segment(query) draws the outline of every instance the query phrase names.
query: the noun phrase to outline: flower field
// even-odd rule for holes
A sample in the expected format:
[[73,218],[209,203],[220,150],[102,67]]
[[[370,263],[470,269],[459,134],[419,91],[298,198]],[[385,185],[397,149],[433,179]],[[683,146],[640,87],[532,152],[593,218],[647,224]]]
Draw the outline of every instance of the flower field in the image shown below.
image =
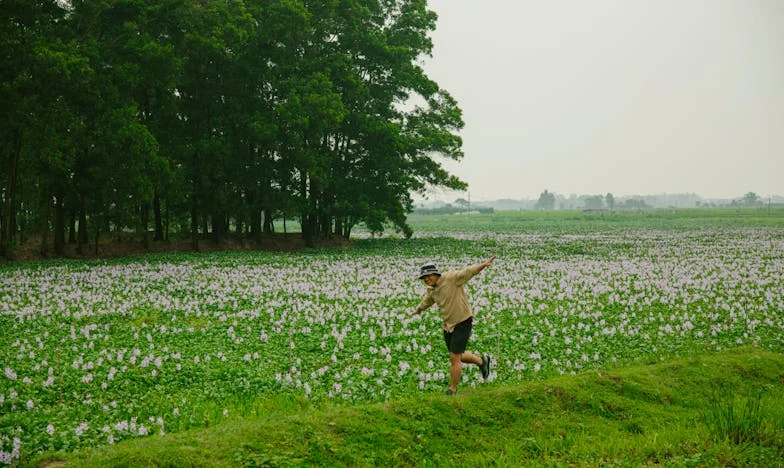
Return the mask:
[[435,306],[416,319],[410,316],[425,288],[415,278],[419,264],[433,260],[442,270],[467,266],[495,254],[499,259],[467,285],[476,321],[469,349],[493,355],[490,381],[484,383],[476,367],[465,368],[462,387],[508,383],[743,346],[784,351],[784,230],[773,227],[711,227],[689,230],[652,230],[625,226],[611,231],[573,232],[426,232],[413,240],[362,240],[354,249],[314,251],[302,254],[238,253],[141,257],[135,260],[15,265],[0,270],[0,463],[9,463],[37,452],[114,443],[127,438],[149,436],[214,424],[225,418],[254,415],[255,401],[283,396],[350,403],[380,401],[421,392],[442,392],[448,382],[448,357],[441,337],[439,316]]

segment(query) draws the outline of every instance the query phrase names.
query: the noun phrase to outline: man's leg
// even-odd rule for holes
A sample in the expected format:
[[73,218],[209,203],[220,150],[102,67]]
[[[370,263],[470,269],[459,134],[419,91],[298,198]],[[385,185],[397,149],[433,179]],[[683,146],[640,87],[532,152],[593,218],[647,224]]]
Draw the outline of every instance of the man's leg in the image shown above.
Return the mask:
[[468,341],[471,335],[472,323],[472,317],[457,325],[452,333],[444,332],[445,341],[450,354],[450,384],[448,392],[452,394],[456,393],[462,374],[462,363],[472,363],[481,367],[483,360],[479,357],[470,352],[466,351]]
[[466,351],[458,355],[457,353],[450,352],[450,385],[449,389],[456,393],[457,386],[460,381],[462,373],[462,363],[475,364],[480,367],[483,362],[482,358],[470,352]]
[[466,351],[467,352],[462,353],[461,362],[471,364],[476,364],[477,366],[481,366],[483,362],[482,358],[470,352]]
[[457,354],[450,352],[450,384],[449,389],[452,393],[456,393],[457,389],[457,386],[460,381],[462,372],[462,354]]

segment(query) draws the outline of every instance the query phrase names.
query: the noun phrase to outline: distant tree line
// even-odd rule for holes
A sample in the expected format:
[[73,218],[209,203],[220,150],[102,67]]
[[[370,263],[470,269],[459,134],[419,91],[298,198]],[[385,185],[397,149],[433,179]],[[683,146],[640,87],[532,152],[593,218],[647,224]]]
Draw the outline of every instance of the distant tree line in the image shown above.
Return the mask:
[[207,236],[218,242],[231,233],[257,238],[273,231],[273,221],[282,217],[299,218],[306,241],[332,236],[348,236],[359,222],[378,232],[388,223],[410,236],[405,214],[413,208],[411,196],[435,185],[462,191],[467,185],[446,171],[432,155],[460,160],[462,143],[456,133],[464,124],[456,101],[423,73],[418,60],[433,50],[429,35],[437,19],[424,0],[99,0],[3,0],[0,38],[0,255],[8,255],[23,235],[41,234],[41,247],[61,254],[67,241],[84,246],[109,232],[135,231],[142,242],[167,239],[170,233],[185,233],[194,241]]
[[721,206],[734,207],[745,207],[749,208],[765,206],[765,202],[755,192],[748,192],[738,199],[727,200],[723,203],[704,201],[694,194],[653,195],[643,196],[625,197],[618,199],[611,193],[603,195],[573,195],[566,197],[544,190],[533,205],[533,209],[542,210],[565,209],[602,210],[627,209],[644,209],[656,206],[663,207],[717,207]]
[[[615,196],[610,192],[605,195],[584,195],[574,200],[576,201],[567,207],[571,209],[576,209],[578,205],[587,210],[603,210],[605,209],[612,210],[616,208],[644,208],[648,206],[644,201],[635,199],[628,199],[619,204],[616,201]],[[545,189],[540,195],[535,205],[535,209],[544,210],[552,210],[556,208],[556,194]]]

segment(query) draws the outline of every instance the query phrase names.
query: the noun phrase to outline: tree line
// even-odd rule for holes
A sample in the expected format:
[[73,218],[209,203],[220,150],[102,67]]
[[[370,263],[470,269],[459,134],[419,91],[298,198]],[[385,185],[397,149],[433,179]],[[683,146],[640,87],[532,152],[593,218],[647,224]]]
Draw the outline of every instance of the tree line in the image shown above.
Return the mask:
[[424,73],[420,60],[433,51],[429,33],[435,28],[436,16],[423,0],[0,0],[0,179],[0,255],[9,256],[22,237],[39,233],[42,250],[62,254],[65,242],[76,242],[80,248],[112,232],[134,231],[145,245],[175,233],[188,235],[197,249],[199,239],[207,237],[219,242],[232,233],[257,239],[274,231],[274,219],[298,217],[306,243],[330,236],[350,237],[352,228],[361,223],[376,232],[389,223],[408,236],[412,233],[405,216],[414,207],[410,195],[436,185],[461,191],[467,184],[447,172],[435,157],[462,158],[462,114],[455,100]]
[[[671,194],[624,197],[619,201],[611,192],[604,195],[571,195],[567,198],[562,195],[558,195],[545,189],[539,196],[532,208],[540,210],[554,210],[557,206],[561,209],[574,209],[581,208],[587,210],[602,210],[606,209],[611,211],[616,208],[625,209],[643,209],[658,206],[674,207],[678,206],[695,207],[729,206],[736,207],[761,207],[765,205],[764,200],[754,192],[748,192],[738,199],[731,199],[719,204],[709,201],[703,201],[695,194]],[[768,202],[770,206],[774,197],[770,196]]]

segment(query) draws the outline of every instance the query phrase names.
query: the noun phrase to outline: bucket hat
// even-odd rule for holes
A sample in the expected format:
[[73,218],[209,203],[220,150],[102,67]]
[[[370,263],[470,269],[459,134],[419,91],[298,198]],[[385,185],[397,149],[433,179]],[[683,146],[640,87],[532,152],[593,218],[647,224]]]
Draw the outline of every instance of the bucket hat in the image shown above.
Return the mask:
[[420,268],[420,272],[418,278],[421,279],[427,276],[434,274],[441,276],[441,274],[438,269],[434,264],[429,264],[425,265]]

